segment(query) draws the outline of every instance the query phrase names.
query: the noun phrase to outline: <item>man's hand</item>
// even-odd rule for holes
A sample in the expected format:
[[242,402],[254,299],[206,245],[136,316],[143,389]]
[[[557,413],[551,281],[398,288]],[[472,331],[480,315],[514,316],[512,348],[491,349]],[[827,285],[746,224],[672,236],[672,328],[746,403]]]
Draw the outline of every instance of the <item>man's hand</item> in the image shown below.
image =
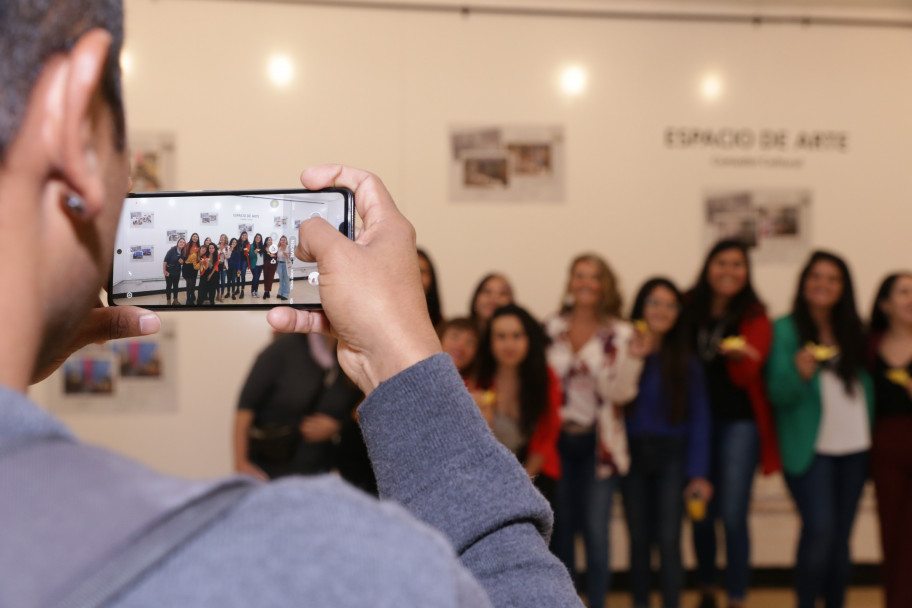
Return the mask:
[[357,210],[363,221],[363,229],[353,243],[323,219],[314,217],[301,223],[295,256],[306,262],[317,262],[320,278],[319,290],[324,312],[317,312],[278,307],[269,311],[268,322],[281,332],[326,333],[338,338],[338,359],[343,370],[367,395],[381,382],[434,354],[441,352],[440,344],[430,321],[418,269],[414,228],[399,211],[381,181],[373,174],[338,165],[328,165],[305,170],[300,179],[306,188],[315,190],[333,186],[346,187],[354,191]]
[[91,311],[72,340],[37,366],[32,379],[33,384],[43,380],[56,370],[70,355],[88,344],[105,342],[109,340],[147,335],[157,333],[161,325],[159,317],[155,313],[137,307],[129,306],[104,307],[99,300],[96,308]]
[[328,441],[340,431],[342,426],[340,422],[334,418],[328,415],[318,413],[304,418],[300,426],[300,431],[305,441],[309,443],[318,443]]

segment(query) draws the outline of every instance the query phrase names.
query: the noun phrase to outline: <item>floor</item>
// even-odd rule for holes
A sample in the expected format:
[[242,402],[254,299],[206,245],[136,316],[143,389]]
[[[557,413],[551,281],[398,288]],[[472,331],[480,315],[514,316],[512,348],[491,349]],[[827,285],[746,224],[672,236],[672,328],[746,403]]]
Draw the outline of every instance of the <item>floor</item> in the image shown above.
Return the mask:
[[[762,589],[751,591],[747,604],[748,608],[791,608],[795,605],[793,591],[786,589]],[[881,589],[872,587],[850,589],[848,595],[845,608],[882,608],[883,604]],[[610,595],[605,607],[614,608],[632,608],[632,603],[629,593],[616,593]],[[696,592],[690,591],[683,594],[680,608],[696,608],[699,598]],[[656,594],[653,599],[653,606],[659,606],[659,599]],[[720,604],[720,608],[725,608],[724,604]]]

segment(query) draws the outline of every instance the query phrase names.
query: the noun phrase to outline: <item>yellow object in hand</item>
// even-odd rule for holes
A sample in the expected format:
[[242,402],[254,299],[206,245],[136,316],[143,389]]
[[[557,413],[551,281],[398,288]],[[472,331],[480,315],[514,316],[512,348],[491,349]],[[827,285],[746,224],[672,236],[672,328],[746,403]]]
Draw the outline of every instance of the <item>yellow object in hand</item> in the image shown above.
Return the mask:
[[747,341],[744,337],[739,335],[740,336],[732,336],[728,337],[721,341],[720,345],[723,349],[732,350],[738,350],[742,349],[747,345]]
[[840,351],[838,346],[828,346],[815,344],[814,342],[809,342],[804,346],[810,350],[818,362],[824,362],[829,360],[838,355]]
[[886,371],[885,376],[891,381],[901,386],[906,387],[912,378],[907,370],[902,368],[894,368]]
[[482,394],[481,403],[482,407],[487,408],[493,406],[496,402],[496,393],[492,390],[487,390]]
[[640,319],[633,322],[635,330],[641,333],[649,333],[649,328],[648,323],[644,320]]
[[701,498],[695,496],[687,499],[686,502],[686,508],[688,515],[692,521],[698,522],[703,520],[706,516],[706,502]]

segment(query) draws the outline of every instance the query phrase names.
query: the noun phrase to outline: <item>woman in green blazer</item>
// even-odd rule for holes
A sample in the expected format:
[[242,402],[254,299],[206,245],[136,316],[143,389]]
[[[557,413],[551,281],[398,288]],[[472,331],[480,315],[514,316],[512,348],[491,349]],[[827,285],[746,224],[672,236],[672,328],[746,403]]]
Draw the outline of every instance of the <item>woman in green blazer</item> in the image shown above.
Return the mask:
[[851,277],[846,263],[834,254],[818,251],[813,254],[801,273],[792,313],[775,323],[772,351],[767,364],[768,393],[775,410],[777,429],[786,482],[803,521],[796,566],[796,582],[799,608],[813,608],[818,598],[824,598],[826,608],[839,608],[843,606],[851,566],[849,540],[860,496],[867,476],[871,421],[873,416],[873,385],[864,367],[864,343],[862,323],[856,309]]

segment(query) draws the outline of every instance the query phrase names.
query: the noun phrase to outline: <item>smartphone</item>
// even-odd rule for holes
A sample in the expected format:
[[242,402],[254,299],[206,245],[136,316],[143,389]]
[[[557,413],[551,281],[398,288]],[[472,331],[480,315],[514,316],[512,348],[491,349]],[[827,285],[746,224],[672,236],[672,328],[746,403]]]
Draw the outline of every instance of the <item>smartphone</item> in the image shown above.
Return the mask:
[[[328,188],[316,191],[303,189],[231,191],[173,192],[130,194],[124,203],[116,237],[108,296],[108,305],[134,305],[152,309],[197,310],[257,309],[283,305],[307,309],[321,309],[315,263],[306,263],[294,257],[301,221],[321,216],[349,239],[354,239],[354,194],[346,188]],[[211,253],[206,241],[215,244],[215,252]],[[223,245],[236,241],[233,248]]]

